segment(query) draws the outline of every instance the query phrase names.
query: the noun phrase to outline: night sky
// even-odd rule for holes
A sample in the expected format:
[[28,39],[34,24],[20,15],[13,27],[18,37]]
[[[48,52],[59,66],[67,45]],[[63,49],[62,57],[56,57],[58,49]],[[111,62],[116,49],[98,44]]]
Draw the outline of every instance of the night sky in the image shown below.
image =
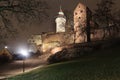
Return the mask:
[[[16,42],[18,46],[20,44],[22,44],[20,43],[25,44],[22,42],[26,42],[27,40],[30,36],[30,35],[35,34],[40,34],[42,32],[54,31],[55,26],[53,26],[54,21],[55,22],[54,20],[57,15],[57,13],[59,10],[59,6],[60,4],[58,0],[44,0],[47,1],[49,7],[50,7],[48,11],[49,18],[44,22],[38,25],[39,24],[27,25],[29,24],[24,25],[23,29],[22,29],[17,37],[18,38],[15,38],[11,40],[9,41],[11,42],[8,42],[10,46],[16,46]],[[93,11],[96,7],[96,3],[100,1],[100,0],[61,0],[61,3],[63,11],[66,10],[68,10],[73,11],[77,4],[80,2],[85,4]],[[120,6],[120,0],[115,0],[116,3],[114,9],[120,9],[119,4]],[[25,25],[26,26],[29,28],[26,30],[24,30]],[[86,1],[86,3],[84,2]]]

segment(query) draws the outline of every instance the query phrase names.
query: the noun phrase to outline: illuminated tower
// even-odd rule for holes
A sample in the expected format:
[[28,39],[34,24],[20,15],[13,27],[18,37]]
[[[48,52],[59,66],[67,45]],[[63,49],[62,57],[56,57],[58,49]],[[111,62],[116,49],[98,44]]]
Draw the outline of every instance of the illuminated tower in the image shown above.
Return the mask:
[[74,12],[74,25],[75,39],[75,43],[80,43],[88,41],[87,40],[87,36],[85,32],[86,27],[88,26],[88,22],[90,21],[90,17],[91,15],[90,10],[86,7],[88,6],[83,5],[85,4],[79,3],[75,9]]
[[59,10],[58,15],[55,21],[56,23],[56,33],[63,32],[65,32],[66,19],[66,18],[61,8],[61,5],[60,8],[60,12]]

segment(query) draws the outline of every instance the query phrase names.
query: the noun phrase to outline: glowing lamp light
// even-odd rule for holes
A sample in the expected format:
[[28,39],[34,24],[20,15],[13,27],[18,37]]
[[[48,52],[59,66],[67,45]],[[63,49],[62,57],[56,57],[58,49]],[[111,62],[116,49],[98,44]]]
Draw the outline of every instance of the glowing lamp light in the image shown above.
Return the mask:
[[61,47],[57,47],[51,50],[52,55],[53,54],[58,53],[56,52],[62,51],[63,48]]
[[28,57],[29,55],[28,51],[26,50],[21,50],[20,53],[22,55],[25,57]]
[[27,51],[31,52],[34,51],[30,49]]
[[9,47],[5,46],[5,50],[6,49]]

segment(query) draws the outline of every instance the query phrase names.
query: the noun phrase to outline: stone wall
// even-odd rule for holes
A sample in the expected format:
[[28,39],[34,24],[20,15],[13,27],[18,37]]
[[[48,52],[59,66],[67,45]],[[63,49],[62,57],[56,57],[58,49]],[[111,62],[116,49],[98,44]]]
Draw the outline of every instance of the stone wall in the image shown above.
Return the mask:
[[91,40],[94,41],[99,40],[103,40],[115,38],[119,37],[120,32],[116,32],[118,31],[116,30],[114,26],[114,28],[112,27],[108,29],[110,29],[110,33],[109,30],[106,28],[101,28],[95,29],[91,29]]
[[65,32],[67,33],[51,33],[43,34],[42,37],[43,42],[42,47],[42,51],[45,52],[46,52],[56,47],[60,47],[68,44],[73,44],[74,42],[74,36],[73,32],[68,32],[70,33]]
[[[75,36],[74,32],[70,32],[60,33],[50,32],[52,33],[48,33],[42,34],[42,45],[40,50],[44,51],[42,52],[47,52],[52,50],[53,49],[57,47],[62,47],[70,44],[74,44],[75,42]],[[112,33],[111,37],[108,31],[106,27],[106,29],[104,28],[98,28],[94,29],[96,28],[91,28],[91,33],[90,38],[91,36],[91,41],[101,40],[115,37],[115,35],[118,36],[118,32],[117,34],[116,30],[112,30],[111,28],[111,35]],[[86,33],[81,33],[81,35],[79,37],[80,41],[79,39],[80,42],[78,43],[82,43],[86,42]]]

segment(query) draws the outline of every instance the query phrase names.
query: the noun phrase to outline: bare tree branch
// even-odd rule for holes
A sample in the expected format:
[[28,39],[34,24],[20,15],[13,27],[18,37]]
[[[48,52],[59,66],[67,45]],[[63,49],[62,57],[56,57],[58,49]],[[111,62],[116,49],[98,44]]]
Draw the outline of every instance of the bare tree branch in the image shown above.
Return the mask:
[[[11,33],[11,35],[15,33],[16,31],[16,29],[14,29],[13,24],[12,24],[10,19],[8,19],[6,13],[5,15],[5,11],[8,11],[12,13],[17,18],[18,22],[23,23],[27,23],[35,21],[35,20],[40,22],[41,20],[41,22],[45,19],[43,18],[47,18],[48,17],[47,12],[48,7],[46,2],[45,1],[37,0],[0,0],[0,4],[1,2],[5,2],[7,4],[0,5],[0,14],[2,21],[3,22],[6,33]],[[0,34],[3,30],[0,29]],[[4,36],[6,35],[2,35],[0,36]]]

